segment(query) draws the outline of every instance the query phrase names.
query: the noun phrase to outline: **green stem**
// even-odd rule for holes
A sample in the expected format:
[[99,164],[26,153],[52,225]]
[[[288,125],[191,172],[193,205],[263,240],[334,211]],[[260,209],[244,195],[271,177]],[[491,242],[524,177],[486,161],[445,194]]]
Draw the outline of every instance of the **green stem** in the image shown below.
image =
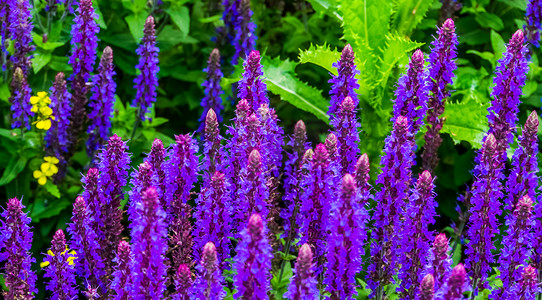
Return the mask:
[[[296,216],[298,212],[298,207],[296,204],[293,215],[291,216],[290,223],[290,228],[287,239],[285,250],[285,255],[288,255],[290,252],[292,238],[294,229]],[[279,282],[281,282],[286,262],[287,261],[283,259],[281,266],[281,270],[279,276]]]

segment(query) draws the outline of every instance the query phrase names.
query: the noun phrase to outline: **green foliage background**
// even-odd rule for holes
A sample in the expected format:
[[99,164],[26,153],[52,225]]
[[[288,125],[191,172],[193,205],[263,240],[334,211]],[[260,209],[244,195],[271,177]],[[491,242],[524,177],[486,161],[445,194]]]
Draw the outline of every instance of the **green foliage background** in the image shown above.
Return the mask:
[[[345,43],[350,43],[355,51],[359,71],[362,132],[362,151],[367,152],[372,160],[372,180],[378,172],[379,157],[384,139],[391,127],[389,121],[396,82],[414,49],[421,48],[427,56],[441,15],[441,3],[437,0],[312,0],[306,1],[252,0],[253,20],[257,25],[257,47],[263,54],[262,62],[270,97],[286,133],[290,134],[296,121],[303,118],[311,141],[319,142],[328,131],[327,111],[330,73],[337,72],[332,67]],[[142,161],[142,153],[148,152],[153,138],[161,138],[167,146],[176,134],[195,131],[201,111],[203,72],[209,53],[216,46],[213,40],[216,28],[222,24],[219,0],[165,0],[160,8],[152,7],[147,0],[94,0],[100,27],[98,53],[108,46],[113,48],[117,87],[113,132],[129,139],[135,118],[134,111],[129,105],[135,93],[133,82],[137,60],[135,50],[141,38],[145,19],[150,14],[155,15],[160,56],[159,88],[153,122],[145,122],[129,143],[134,167]],[[459,41],[456,77],[445,111],[444,142],[440,150],[441,163],[437,170],[438,212],[441,216],[436,227],[441,230],[457,218],[455,199],[470,181],[474,155],[487,128],[486,111],[489,105],[493,71],[505,48],[505,44],[516,29],[523,28],[526,0],[466,0],[455,18]],[[10,130],[9,81],[7,71],[0,79],[0,111],[3,117],[0,122],[0,205],[9,197],[23,196],[34,223],[34,253],[44,253],[56,228],[64,228],[71,214],[71,202],[81,192],[80,179],[90,161],[82,147],[72,160],[66,178],[60,182],[40,187],[31,175],[43,161],[43,139],[37,132],[27,132],[21,139],[20,132]],[[46,0],[36,0],[33,15],[36,23],[33,35],[35,49],[29,81],[34,93],[49,89],[56,72],[72,73],[68,61],[72,15],[61,20],[63,8],[49,21],[44,10]],[[524,122],[529,112],[541,106],[542,89],[539,62],[540,50],[534,49],[520,114],[520,123]],[[223,65],[226,77],[223,81],[226,121],[233,117],[233,106],[226,98],[232,96],[232,84],[237,81],[241,70],[226,61]],[[223,55],[231,57],[232,47],[227,45],[220,49]],[[274,282],[278,289],[284,283]]]

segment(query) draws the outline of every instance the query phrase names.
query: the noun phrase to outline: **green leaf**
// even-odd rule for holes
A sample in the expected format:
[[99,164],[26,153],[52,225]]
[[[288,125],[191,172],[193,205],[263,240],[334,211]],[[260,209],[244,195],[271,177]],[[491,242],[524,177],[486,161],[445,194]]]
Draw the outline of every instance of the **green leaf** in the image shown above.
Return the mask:
[[433,0],[419,0],[415,1],[411,0],[399,0],[395,2],[395,13],[393,17],[392,26],[399,34],[409,35],[423,19],[429,9],[433,3]]
[[43,37],[34,32],[32,32],[32,38],[37,47],[42,49],[45,50],[53,50],[64,45],[66,43],[64,42],[58,42],[52,41],[50,40],[45,43],[43,41]]
[[338,75],[337,69],[332,66],[332,64],[338,61],[341,56],[341,52],[334,50],[330,49],[330,46],[326,44],[314,46],[312,43],[308,50],[300,50],[299,57],[300,63],[312,63],[317,65],[325,69],[329,72],[335,75]]
[[10,160],[0,179],[0,186],[6,185],[7,184],[17,177],[17,175],[23,171],[27,163],[28,159],[26,156],[21,155],[18,159],[14,159]]
[[93,7],[95,11],[95,12],[98,16],[98,19],[97,17],[96,21],[100,28],[105,29],[107,29],[107,26],[105,22],[104,21],[103,15],[99,7],[99,1],[97,0],[93,0]]
[[506,45],[501,35],[493,30],[491,30],[490,37],[492,47],[495,54],[495,60],[499,60],[501,58],[503,54],[506,50]]
[[157,117],[158,118],[153,118],[151,122],[147,121],[145,121],[143,125],[146,127],[156,127],[161,125],[169,121],[167,118]]
[[183,6],[180,7],[176,5],[173,5],[168,9],[165,11],[168,13],[172,20],[178,27],[183,33],[184,35],[188,35],[190,30],[190,19],[189,10],[187,7]]
[[35,74],[36,74],[51,61],[53,55],[49,52],[42,52],[36,51],[38,52],[35,52],[33,57],[31,61],[32,61],[32,67]]
[[48,66],[51,70],[59,72],[72,72],[73,70],[70,64],[69,63],[69,58],[65,56],[58,56],[54,55],[51,59]]
[[496,1],[501,2],[513,7],[517,8],[523,11],[525,11],[527,6],[527,1],[523,0],[498,0]]
[[127,22],[130,32],[131,33],[133,37],[135,42],[137,43],[141,40],[144,35],[143,31],[145,22],[147,18],[147,14],[142,12],[137,14],[132,14],[125,17],[125,21]]
[[490,28],[496,31],[501,31],[504,27],[504,25],[501,19],[497,15],[485,12],[481,12],[483,13],[478,14],[475,16],[475,20],[479,23],[480,26],[486,28]]
[[284,100],[301,109],[311,113],[321,120],[327,123],[330,122],[327,115],[328,101],[322,95],[321,91],[299,80],[295,75],[295,63],[288,60],[282,61],[278,58],[270,59],[263,55],[262,63],[267,86],[269,91],[278,95]]
[[487,60],[492,63],[496,62],[495,61],[495,56],[493,53],[487,52],[480,52],[476,50],[471,50],[473,49],[465,51],[468,54],[473,54],[478,56],[483,59]]
[[449,134],[455,143],[458,143],[462,141],[467,141],[475,148],[480,148],[482,139],[489,129],[486,115],[489,105],[489,101],[482,101],[483,96],[473,88],[471,90],[467,91],[465,96],[461,102],[457,103],[447,103],[443,117],[447,119],[444,124],[441,132]]
[[63,210],[71,205],[70,201],[63,199],[59,199],[52,201],[52,203],[45,199],[37,199],[34,203],[31,212],[30,216],[33,222],[37,222],[42,219],[51,217],[56,216]]
[[47,192],[48,192],[52,195],[57,198],[60,198],[60,192],[57,186],[50,181],[47,181],[45,185],[43,185],[43,186]]
[[339,21],[342,22],[343,20],[342,16],[338,13],[337,9],[337,4],[335,0],[308,0],[312,7],[315,11],[321,14],[326,14],[335,18]]

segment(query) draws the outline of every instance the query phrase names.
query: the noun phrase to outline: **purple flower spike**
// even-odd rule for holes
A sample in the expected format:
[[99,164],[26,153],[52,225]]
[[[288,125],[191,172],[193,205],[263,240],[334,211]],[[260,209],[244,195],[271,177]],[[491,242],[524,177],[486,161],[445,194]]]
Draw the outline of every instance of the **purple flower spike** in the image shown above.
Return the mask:
[[93,77],[92,95],[89,104],[91,111],[88,116],[89,120],[89,125],[87,131],[89,135],[87,142],[87,153],[91,158],[93,153],[100,148],[107,141],[110,131],[113,114],[113,110],[115,99],[116,84],[113,78],[116,74],[114,70],[113,59],[113,52],[109,46],[104,49],[98,68],[98,74]]
[[9,7],[10,3],[6,0],[2,0],[0,3],[0,60],[2,73],[6,71],[7,56],[9,53],[6,48],[7,42],[6,44],[6,39],[8,39],[10,34],[9,31],[9,24],[8,26],[9,18],[9,11],[10,13]]
[[[427,274],[423,279],[421,282],[420,287],[420,292],[416,294],[415,298],[413,299],[422,300],[433,300],[434,298],[434,293],[435,287],[434,282],[434,278],[432,274]],[[413,298],[409,298],[407,299],[411,299]]]
[[132,220],[131,240],[133,241],[132,247],[132,251],[135,263],[132,265],[133,283],[131,295],[136,299],[159,299],[163,298],[166,287],[167,266],[165,264],[165,255],[168,249],[167,239],[168,233],[165,221],[166,215],[162,208],[158,199],[158,195],[155,187],[150,187],[141,192],[141,201],[135,204],[137,219]]
[[446,87],[452,83],[454,76],[454,72],[457,67],[455,63],[455,59],[457,55],[457,36],[455,33],[455,27],[453,19],[447,19],[438,30],[438,36],[432,43],[433,47],[428,59],[429,63],[428,69],[429,75],[428,87],[432,94],[429,98],[427,116],[427,131],[424,137],[425,139],[424,151],[422,155],[423,163],[423,169],[433,171],[438,164],[439,160],[437,152],[442,140],[439,133],[443,126],[444,120],[441,116],[444,111],[446,99],[450,97],[450,92]]
[[502,197],[502,186],[501,181],[503,176],[498,157],[498,142],[493,134],[487,135],[483,145],[476,158],[476,166],[473,172],[476,176],[472,186],[472,195],[470,199],[472,205],[469,211],[471,215],[469,222],[469,229],[467,232],[467,236],[470,242],[466,246],[466,258],[465,263],[466,267],[473,279],[473,284],[474,292],[488,286],[486,281],[487,277],[491,271],[491,265],[495,260],[491,251],[496,248],[493,243],[493,238],[498,232],[498,224],[497,215],[501,212],[499,199]]
[[359,88],[359,84],[355,76],[361,73],[356,68],[354,61],[355,57],[354,53],[350,44],[347,44],[342,51],[341,57],[339,61],[333,63],[333,67],[337,69],[338,73],[337,77],[334,74],[328,82],[332,84],[330,92],[331,99],[330,100],[330,106],[327,114],[331,117],[337,115],[341,103],[347,96],[351,97],[354,108],[357,108],[359,102],[355,90]]
[[11,83],[12,94],[9,100],[11,104],[10,108],[12,112],[12,128],[18,128],[25,127],[30,131],[30,117],[35,114],[31,111],[30,96],[31,98],[31,90],[28,84],[26,76],[23,72],[21,68],[17,67],[15,69]]
[[524,29],[528,42],[534,46],[538,48],[540,47],[540,31],[542,28],[542,1],[538,0],[529,0],[527,5],[525,19],[527,25],[524,25]]
[[261,124],[261,137],[263,141],[263,146],[261,149],[265,167],[268,174],[266,177],[272,177],[276,179],[280,176],[280,172],[282,167],[284,139],[284,129],[278,125],[279,120],[273,108],[269,108],[268,104],[263,104],[259,107],[258,112]]
[[237,291],[233,298],[240,299],[269,299],[267,293],[270,289],[270,280],[271,260],[273,256],[271,252],[272,250],[267,239],[267,230],[263,222],[262,217],[258,214],[254,214],[250,217],[247,228],[241,234],[240,241],[236,249],[237,253],[233,266],[236,271],[234,275],[234,285]]
[[394,248],[400,240],[397,231],[401,224],[401,208],[405,207],[412,175],[411,167],[414,161],[414,146],[411,142],[412,134],[409,130],[410,122],[405,116],[399,116],[395,121],[394,127],[391,133],[385,140],[384,154],[381,159],[382,171],[375,182],[383,188],[375,194],[375,199],[379,199],[373,215],[373,219],[375,223],[375,230],[371,233],[374,241],[371,245],[371,255],[373,259],[368,269],[369,277],[368,283],[374,293],[381,292],[383,287],[390,282],[392,274],[400,259],[397,254],[398,249]]
[[315,269],[317,276],[322,272],[325,259],[326,244],[328,240],[328,230],[330,214],[330,202],[335,198],[333,177],[335,174],[331,167],[328,153],[324,144],[318,144],[315,149],[311,159],[307,165],[306,172],[302,177],[300,184],[302,192],[300,199],[301,204],[300,211],[297,222],[300,226],[299,232],[301,236],[300,243],[307,243],[313,248],[317,265]]
[[60,229],[53,235],[52,245],[46,256],[43,264],[45,267],[45,278],[50,278],[46,282],[46,289],[52,293],[51,299],[54,300],[73,299],[77,297],[76,282],[74,264],[78,263],[78,257],[74,256],[83,254],[77,254],[67,248],[65,236],[63,231]]
[[208,241],[218,246],[218,257],[223,266],[226,259],[230,257],[231,244],[229,237],[232,231],[231,206],[231,200],[229,190],[228,192],[229,185],[224,175],[219,172],[215,172],[208,187],[204,188],[201,192],[198,201],[196,216],[196,226],[194,232],[195,256],[197,260],[200,257],[199,252]]
[[256,49],[256,24],[253,22],[251,20],[253,13],[250,6],[250,0],[240,0],[239,7],[239,12],[235,21],[234,26],[235,36],[233,40],[233,44],[235,48],[235,52],[232,58],[232,65],[237,65],[239,58],[243,58],[252,50]]
[[0,270],[4,276],[5,285],[9,290],[2,293],[5,298],[9,300],[20,299],[25,300],[34,298],[32,294],[38,292],[35,286],[37,278],[35,272],[31,270],[31,264],[35,262],[35,259],[31,257],[31,252],[32,234],[30,224],[31,220],[23,210],[24,207],[18,198],[10,198],[7,203],[7,207],[0,215],[0,252]]
[[127,211],[129,220],[131,221],[130,228],[139,224],[137,222],[141,216],[137,215],[137,206],[141,204],[142,196],[142,192],[146,190],[153,185],[152,177],[152,173],[153,173],[151,164],[147,160],[140,165],[136,171],[132,172],[130,181],[132,188],[129,194],[129,202]]
[[203,162],[201,167],[203,178],[203,186],[208,187],[212,177],[217,170],[223,172],[223,165],[225,162],[226,154],[221,144],[222,138],[219,127],[218,117],[212,107],[207,112],[205,123],[204,137],[203,154]]
[[[106,274],[111,274],[111,263],[114,257],[114,251],[117,247],[120,240],[120,235],[123,229],[121,222],[123,217],[123,212],[120,208],[121,199],[124,199],[123,187],[127,184],[128,170],[130,162],[130,156],[126,142],[123,142],[121,138],[115,134],[109,140],[107,147],[102,150],[98,155],[99,160],[98,169],[99,174],[98,183],[100,197],[98,206],[100,211],[99,217],[96,221],[100,227],[98,234],[98,238],[102,253],[102,257],[106,266]],[[89,207],[94,206],[89,198]]]
[[368,215],[364,208],[359,205],[359,195],[354,179],[350,174],[346,174],[342,179],[342,183],[340,197],[331,204],[331,219],[334,221],[329,223],[328,229],[330,233],[328,237],[326,270],[324,280],[326,287],[326,291],[330,293],[329,299],[337,300],[340,299],[353,299],[357,287],[355,276],[362,268],[361,259],[363,252],[363,246],[367,238],[366,234],[365,225]]
[[506,189],[509,193],[505,199],[505,209],[511,213],[516,206],[520,198],[525,194],[529,195],[532,199],[536,199],[536,189],[538,185],[538,163],[537,159],[538,147],[538,128],[539,124],[537,112],[533,111],[527,119],[521,135],[519,138],[519,146],[514,153],[512,160],[512,169],[506,183]]
[[69,243],[71,248],[78,254],[75,266],[77,275],[83,279],[86,286],[93,288],[100,289],[105,292],[105,276],[104,264],[100,255],[100,250],[95,231],[92,229],[90,215],[87,205],[83,197],[77,197],[73,206],[73,214],[67,230],[72,237]]
[[17,68],[21,68],[25,78],[28,76],[28,71],[31,66],[31,60],[30,52],[34,50],[34,47],[32,43],[32,35],[31,35],[33,28],[31,11],[32,11],[31,1],[27,0],[14,0],[10,1],[8,0],[6,5],[8,21],[8,27],[10,38],[13,42],[13,47],[14,51],[10,58],[12,62],[14,71]]
[[196,155],[197,147],[195,140],[188,134],[185,135],[176,135],[176,143],[172,145],[169,151],[169,163],[166,170],[166,204],[169,209],[168,213],[171,217],[170,230],[172,233],[170,240],[170,246],[173,251],[172,257],[174,270],[178,268],[180,264],[185,264],[190,265],[192,262],[192,226],[190,220],[192,213],[192,207],[186,202],[190,200],[190,193],[197,179],[198,159]]
[[266,219],[269,212],[269,209],[266,201],[269,197],[269,191],[267,187],[265,178],[263,173],[260,152],[255,149],[249,155],[247,166],[242,170],[240,181],[240,188],[238,192],[238,198],[237,202],[240,206],[237,209],[235,216],[239,229],[239,233],[245,227],[250,216],[255,213],[260,214],[262,218]]
[[360,125],[357,119],[356,113],[357,111],[354,101],[349,95],[340,103],[336,115],[331,115],[330,125],[334,128],[334,132],[337,137],[339,157],[340,174],[354,173],[356,159],[359,155],[360,151],[359,146],[359,129]]
[[512,298],[506,298],[507,300],[518,299],[533,299],[542,292],[539,281],[537,279],[537,273],[536,269],[529,265],[529,266],[525,267],[523,271],[521,279],[519,285],[515,285],[510,291],[510,294],[512,294]]
[[165,160],[166,152],[164,148],[163,143],[160,139],[155,139],[153,142],[150,153],[148,155],[144,160],[150,164],[152,173],[152,185],[156,187],[159,197],[162,208],[166,212],[166,197],[163,195],[166,190],[166,184],[165,180],[166,176],[165,169]]
[[[428,257],[430,250],[430,242],[433,237],[433,232],[429,230],[430,225],[434,224],[436,214],[435,210],[437,203],[434,198],[434,186],[433,179],[429,171],[425,170],[420,175],[414,190],[410,197],[406,207],[405,220],[402,227],[400,244],[394,247],[399,250],[399,255],[402,255],[401,259],[402,263],[398,276],[401,281],[400,290],[401,288],[404,299],[412,299],[417,294],[421,292],[417,292],[418,285],[424,278],[424,268],[428,263]],[[434,283],[434,277],[430,278]]]
[[70,79],[73,92],[71,120],[71,146],[75,146],[85,123],[87,121],[86,108],[88,100],[87,97],[89,90],[87,83],[91,80],[91,74],[97,56],[98,40],[97,35],[100,31],[96,21],[98,17],[93,8],[92,0],[80,0],[71,33],[72,38],[71,43],[71,55],[69,59],[69,63],[73,68],[73,73]]
[[339,162],[340,160],[339,156],[338,139],[336,135],[332,132],[330,132],[327,137],[325,141],[325,146],[327,150],[329,156],[329,160],[330,168],[333,173],[332,180],[334,184],[335,188],[332,189],[338,193],[342,176],[340,173],[340,166]]
[[173,300],[192,300],[190,292],[192,288],[193,282],[192,275],[189,267],[185,264],[180,264],[177,270],[175,277],[175,292],[172,297]]
[[212,242],[209,242],[204,245],[202,256],[200,263],[196,268],[198,275],[193,287],[193,299],[198,300],[222,300],[226,295],[224,288],[224,280],[221,274],[217,257],[217,250]]
[[534,236],[532,230],[534,223],[532,216],[533,203],[529,195],[525,195],[519,201],[510,217],[507,216],[506,225],[508,228],[502,242],[503,248],[499,258],[499,266],[500,274],[498,277],[502,280],[503,288],[494,291],[491,295],[496,297],[496,299],[512,299],[517,296],[511,287],[516,283],[521,281],[523,268],[530,255],[532,247],[532,243]]
[[444,285],[452,270],[451,266],[452,264],[452,260],[448,253],[451,249],[448,242],[448,239],[444,233],[441,233],[436,236],[431,249],[429,255],[428,259],[429,273],[433,274],[434,278],[435,286],[435,290],[439,290],[441,286]]
[[67,90],[65,77],[64,73],[60,72],[56,76],[53,84],[50,90],[51,107],[53,111],[53,116],[55,116],[55,120],[53,120],[51,128],[46,133],[45,139],[47,143],[46,146],[48,152],[60,160],[66,162],[64,157],[68,150],[69,142],[69,135],[68,131],[70,126],[69,117],[71,114],[71,109],[70,104],[72,95]]
[[467,282],[467,275],[463,264],[460,263],[452,269],[451,274],[447,280],[447,282],[442,287],[442,293],[440,294],[443,296],[437,299],[441,300],[459,300],[463,299],[463,293],[468,289]]
[[299,252],[295,266],[294,276],[291,279],[288,290],[283,296],[285,299],[298,300],[315,300],[319,299],[319,292],[317,288],[317,281],[314,275],[313,266],[313,256],[311,248],[308,244],[303,244],[299,250]]
[[263,68],[260,62],[260,52],[256,50],[252,50],[244,62],[244,71],[239,82],[237,97],[241,100],[245,98],[251,108],[251,112],[256,112],[262,104],[269,104],[269,100],[266,93],[267,87],[263,79]]
[[356,185],[359,191],[363,206],[368,201],[371,196],[370,193],[372,187],[369,183],[370,175],[369,177],[370,167],[369,159],[367,153],[363,153],[357,160],[356,165],[354,176],[356,181]]
[[158,86],[158,79],[157,75],[159,70],[158,62],[158,55],[159,49],[156,45],[155,27],[154,18],[150,15],[145,22],[144,31],[144,36],[139,47],[136,51],[136,54],[139,55],[139,62],[136,66],[136,69],[140,72],[134,80],[134,89],[136,89],[136,95],[132,103],[132,106],[138,108],[138,117],[143,121],[151,119],[145,116],[145,115],[151,111],[151,107],[156,100],[157,94],[156,90]]
[[118,245],[118,247],[114,261],[116,265],[115,269],[112,275],[111,289],[112,291],[112,299],[117,300],[124,300],[133,299],[131,290],[132,282],[132,274],[131,270],[133,262],[133,257],[131,251],[130,246],[127,241],[121,240]]
[[297,213],[300,208],[300,201],[301,189],[300,184],[302,176],[302,168],[303,156],[304,154],[310,146],[307,142],[306,127],[303,121],[299,120],[296,124],[294,129],[294,133],[291,137],[288,145],[292,150],[287,154],[288,158],[285,164],[284,185],[284,202],[286,207],[282,212],[281,217],[283,218],[284,232],[292,240],[298,237],[298,231],[300,224],[296,223]]
[[205,95],[201,101],[201,105],[203,108],[203,113],[199,120],[200,124],[198,131],[201,132],[205,129],[208,112],[213,109],[218,122],[222,122],[221,112],[223,108],[221,95],[224,93],[220,85],[223,74],[220,68],[220,55],[219,50],[215,48],[211,53],[207,63],[207,67],[203,71],[207,73],[206,80],[202,83]]
[[488,110],[488,121],[490,129],[489,132],[493,134],[496,140],[497,145],[495,158],[499,161],[499,167],[503,169],[506,161],[506,151],[508,144],[512,142],[516,127],[517,117],[519,110],[520,99],[528,70],[529,69],[526,58],[526,54],[527,48],[524,44],[524,35],[522,31],[518,30],[513,35],[502,58],[498,62],[495,72],[495,76],[493,80],[494,86],[491,96],[494,97]]
[[217,28],[217,41],[220,46],[224,46],[224,40],[227,40],[228,45],[230,42],[233,46],[233,40],[236,32],[235,28],[235,24],[238,18],[240,4],[240,0],[223,0],[222,5],[224,8],[222,19],[225,26]]
[[393,108],[393,114],[392,123],[400,116],[407,117],[412,127],[408,130],[412,132],[411,140],[413,140],[416,134],[424,122],[424,118],[426,113],[429,88],[427,74],[424,70],[424,55],[422,51],[418,49],[413,54],[410,60],[408,68],[405,74],[399,79],[397,88],[395,92],[396,99]]

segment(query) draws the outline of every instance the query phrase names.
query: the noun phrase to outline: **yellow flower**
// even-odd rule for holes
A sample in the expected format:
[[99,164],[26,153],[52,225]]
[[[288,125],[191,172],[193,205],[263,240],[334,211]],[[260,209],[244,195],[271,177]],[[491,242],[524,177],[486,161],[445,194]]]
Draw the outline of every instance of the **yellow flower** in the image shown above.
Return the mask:
[[58,158],[57,158],[53,156],[46,156],[45,158],[44,156],[44,161],[54,164],[58,164],[59,162]]
[[36,121],[32,123],[35,124],[37,129],[45,130],[49,130],[52,124],[51,120],[54,120],[53,111],[49,106],[51,102],[50,98],[48,97],[47,93],[42,91],[37,93],[37,96],[33,96],[29,99],[32,105],[31,111],[36,113]]
[[45,174],[39,170],[35,170],[33,173],[33,177],[36,179],[38,179],[38,183],[41,185],[45,185],[47,181],[47,176],[45,176]]
[[47,120],[39,120],[33,123],[35,123],[36,124],[36,128],[39,129],[45,130],[49,130],[52,124],[50,119],[45,119]]
[[33,173],[33,177],[37,179],[38,179],[38,183],[41,185],[45,185],[47,181],[47,179],[58,173],[58,167],[55,165],[59,163],[59,161],[56,157],[52,156],[48,156],[44,157],[44,162],[40,166],[40,170],[35,170]]
[[[67,261],[69,265],[73,265],[75,264],[74,261],[78,258],[75,256],[77,251],[73,250],[68,253],[69,254],[71,255],[67,257],[66,261]],[[50,265],[50,262],[48,261],[44,261],[40,263],[40,267],[42,268],[46,267]],[[47,252],[47,254],[51,256],[55,256],[53,252],[49,249]],[[61,253],[63,255],[69,250],[67,246],[66,245],[66,250]]]

